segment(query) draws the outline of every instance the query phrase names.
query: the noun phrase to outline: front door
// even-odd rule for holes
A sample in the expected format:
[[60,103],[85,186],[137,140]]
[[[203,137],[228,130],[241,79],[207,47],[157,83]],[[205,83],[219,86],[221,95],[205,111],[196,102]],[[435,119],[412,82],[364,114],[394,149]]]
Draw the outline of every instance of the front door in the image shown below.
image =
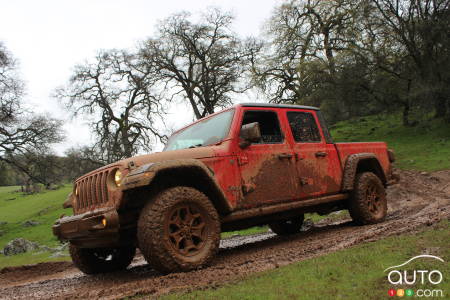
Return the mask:
[[298,188],[296,177],[296,169],[294,155],[291,147],[287,142],[280,125],[277,110],[260,109],[252,108],[243,112],[241,126],[249,123],[258,122],[260,127],[262,138],[259,143],[255,143],[244,149],[239,153],[239,163],[241,172],[242,184],[242,188],[244,197],[241,207],[248,208],[279,202],[289,201],[294,199]]

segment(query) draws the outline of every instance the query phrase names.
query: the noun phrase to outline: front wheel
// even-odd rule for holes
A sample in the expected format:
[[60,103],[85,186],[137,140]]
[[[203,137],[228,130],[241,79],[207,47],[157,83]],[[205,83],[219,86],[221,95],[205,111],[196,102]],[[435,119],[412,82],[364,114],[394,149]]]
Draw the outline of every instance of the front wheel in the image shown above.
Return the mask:
[[357,224],[373,224],[381,222],[384,220],[387,214],[387,202],[385,188],[378,176],[371,172],[358,173],[355,178],[354,189],[350,195],[349,211],[352,218]]
[[218,213],[206,195],[192,187],[173,187],[161,192],[144,207],[139,218],[138,227],[138,240],[140,249],[147,262],[156,269],[164,273],[186,271],[198,268],[211,261],[218,249],[220,240],[220,223]]
[[304,215],[302,214],[292,219],[275,221],[269,224],[270,229],[275,233],[278,235],[287,235],[294,234],[300,232],[300,230],[303,224],[304,220]]
[[75,266],[83,272],[87,274],[94,274],[110,272],[126,269],[133,259],[135,255],[136,249],[134,246],[127,246],[116,248],[80,248],[70,243],[69,251]]

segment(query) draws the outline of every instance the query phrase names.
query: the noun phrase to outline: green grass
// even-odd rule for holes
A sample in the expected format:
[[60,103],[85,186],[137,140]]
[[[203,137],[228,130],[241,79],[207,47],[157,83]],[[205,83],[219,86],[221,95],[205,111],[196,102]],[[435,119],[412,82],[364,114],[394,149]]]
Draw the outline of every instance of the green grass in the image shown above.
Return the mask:
[[[31,195],[26,195],[19,192],[5,192],[0,189],[0,222],[5,221],[9,223],[0,228],[6,233],[0,237],[0,247],[4,247],[5,244],[16,237],[20,237],[49,246],[55,246],[59,244],[58,240],[52,235],[51,226],[58,217],[63,213],[70,214],[71,210],[63,210],[62,204],[71,190],[71,186],[67,185],[60,189]],[[23,223],[28,220],[38,221],[40,225],[29,227],[24,227]]]
[[236,231],[224,232],[220,235],[222,239],[229,238],[231,237],[241,235],[239,236],[250,235],[255,234],[268,232],[268,226],[255,226],[257,227],[252,227],[247,229]]
[[[46,191],[41,193],[30,195],[26,195],[20,192],[15,192],[20,188],[16,187],[0,187],[0,222],[6,222],[8,223],[0,226],[0,231],[2,231],[0,238],[0,246],[1,250],[9,241],[19,237],[50,247],[58,246],[59,242],[53,234],[51,227],[55,220],[63,213],[71,214],[71,210],[63,210],[62,204],[71,190],[71,185],[67,185],[62,188],[52,191]],[[34,263],[40,261],[51,254],[43,254],[33,255],[33,253],[28,253],[22,255],[11,257],[0,255],[0,268],[9,265],[16,265],[24,263]],[[24,228],[23,223],[28,220],[32,220],[41,223],[38,225]]]
[[18,266],[24,265],[35,264],[43,262],[60,261],[70,261],[71,259],[67,251],[63,252],[68,256],[66,256],[51,258],[51,253],[47,252],[41,252],[38,251],[34,252],[30,252],[16,255],[12,256],[6,256],[0,255],[0,269],[5,267]]
[[[390,237],[385,239],[360,245],[320,257],[292,264],[281,268],[252,275],[215,289],[211,288],[185,293],[177,293],[166,295],[161,299],[296,299],[379,299],[388,298],[387,294],[388,288],[410,288],[414,290],[427,288],[442,289],[444,296],[448,296],[450,292],[450,265],[448,261],[450,257],[450,240],[448,236],[450,225],[449,220],[443,221],[433,228],[429,228],[421,233]],[[442,258],[447,262],[443,263],[428,259],[418,259],[407,265],[408,275],[413,270],[440,270],[445,280],[437,286],[416,284],[415,286],[391,286],[387,280],[387,274],[383,272],[388,266],[399,265],[414,256],[428,252]]]
[[395,150],[397,160],[396,164],[399,168],[430,171],[450,169],[450,124],[439,119],[425,120],[413,127],[404,127],[401,123],[401,119],[399,114],[389,114],[364,117],[338,123],[331,127],[331,131],[333,138],[336,142],[377,141],[384,141],[388,143],[388,147]]

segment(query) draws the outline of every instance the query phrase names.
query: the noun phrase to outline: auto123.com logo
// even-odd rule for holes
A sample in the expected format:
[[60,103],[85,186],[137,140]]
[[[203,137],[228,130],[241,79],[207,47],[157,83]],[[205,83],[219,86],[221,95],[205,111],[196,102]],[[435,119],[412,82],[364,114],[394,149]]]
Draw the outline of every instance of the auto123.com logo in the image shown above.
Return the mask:
[[[442,272],[437,269],[430,269],[428,270],[424,268],[411,270],[406,270],[404,267],[413,261],[417,259],[430,258],[445,263],[443,259],[439,257],[431,255],[420,255],[412,258],[402,264],[395,266],[389,267],[383,271],[387,273],[387,279],[393,287],[388,290],[388,296],[409,297],[444,297],[444,291],[439,288],[439,284],[444,280]],[[403,287],[406,286],[411,288],[396,288],[399,286]],[[417,286],[424,287],[422,288],[417,288]]]

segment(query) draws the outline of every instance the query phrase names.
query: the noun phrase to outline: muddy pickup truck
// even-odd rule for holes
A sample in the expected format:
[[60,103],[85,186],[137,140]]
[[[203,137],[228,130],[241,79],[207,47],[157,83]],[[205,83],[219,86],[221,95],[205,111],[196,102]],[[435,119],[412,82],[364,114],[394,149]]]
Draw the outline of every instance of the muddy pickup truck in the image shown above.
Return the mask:
[[134,257],[137,247],[153,268],[165,273],[192,270],[208,264],[218,250],[221,232],[241,229],[268,224],[273,232],[280,235],[294,234],[300,231],[306,213],[327,214],[334,211],[347,209],[356,224],[370,224],[383,221],[387,212],[385,187],[394,181],[391,166],[394,156],[384,142],[357,143],[334,143],[319,109],[307,106],[259,104],[238,104],[202,119],[174,133],[168,141],[163,152],[133,157],[111,164],[86,174],[75,181],[73,190],[64,205],[73,208],[73,215],[60,218],[53,226],[53,232],[59,239],[70,242],[70,253],[74,263],[81,271],[90,274],[126,269]]

